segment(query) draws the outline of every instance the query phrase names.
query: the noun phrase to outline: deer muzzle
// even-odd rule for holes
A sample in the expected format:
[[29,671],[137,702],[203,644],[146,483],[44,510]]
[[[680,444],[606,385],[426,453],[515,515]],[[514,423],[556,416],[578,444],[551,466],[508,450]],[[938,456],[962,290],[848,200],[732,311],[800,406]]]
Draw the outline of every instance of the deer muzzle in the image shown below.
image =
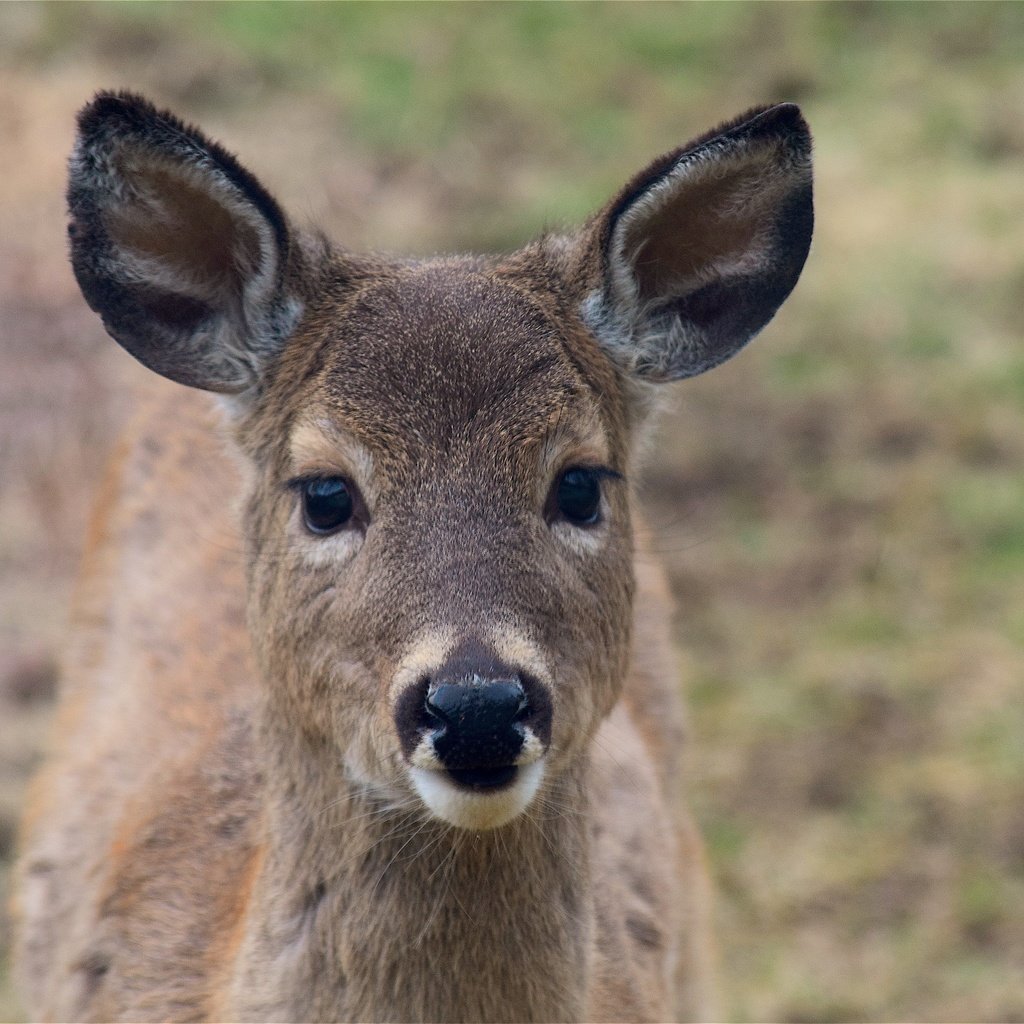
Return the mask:
[[552,704],[546,686],[528,674],[515,671],[489,658],[483,665],[468,665],[460,659],[406,686],[395,706],[395,723],[415,788],[434,815],[462,827],[487,828],[511,819],[530,803],[543,773],[543,762],[551,737]]

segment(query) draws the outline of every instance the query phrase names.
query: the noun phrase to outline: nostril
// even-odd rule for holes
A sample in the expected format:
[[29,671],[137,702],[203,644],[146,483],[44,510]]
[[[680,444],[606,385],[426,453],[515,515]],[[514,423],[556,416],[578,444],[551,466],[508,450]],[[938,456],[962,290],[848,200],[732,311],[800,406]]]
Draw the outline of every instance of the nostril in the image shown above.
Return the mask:
[[394,712],[395,723],[403,752],[408,758],[419,743],[425,730],[433,731],[438,728],[438,722],[430,712],[426,704],[426,698],[430,684],[429,678],[424,676],[414,683],[406,687],[397,700]]
[[521,677],[523,685],[524,695],[516,716],[515,722],[522,729],[528,729],[545,749],[551,741],[551,734],[553,711],[550,693],[547,687],[536,678],[525,674]]
[[429,686],[423,706],[427,714],[438,723],[442,725],[455,724],[460,716],[465,714],[468,705],[472,703],[470,689],[467,685],[442,683]]
[[513,720],[517,724],[523,724],[529,718],[531,709],[526,695],[524,691],[519,701]]
[[447,721],[442,710],[432,702],[429,691],[424,698],[422,713],[422,724],[429,728],[435,728],[445,725]]

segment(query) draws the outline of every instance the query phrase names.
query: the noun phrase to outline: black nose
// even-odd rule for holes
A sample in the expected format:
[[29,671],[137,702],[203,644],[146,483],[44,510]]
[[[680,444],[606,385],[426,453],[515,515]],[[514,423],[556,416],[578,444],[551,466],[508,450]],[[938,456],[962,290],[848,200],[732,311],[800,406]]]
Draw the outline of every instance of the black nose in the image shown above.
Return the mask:
[[511,766],[521,750],[524,740],[522,721],[529,713],[529,706],[523,685],[518,678],[502,679],[482,679],[477,677],[465,682],[434,682],[428,687],[424,709],[434,725],[433,746],[438,757],[449,770],[495,768]]
[[393,716],[404,756],[414,760],[417,751],[435,756],[451,780],[471,790],[498,789],[512,782],[520,768],[516,764],[528,736],[533,760],[543,755],[551,741],[553,703],[547,686],[536,677],[500,659],[494,651],[471,637],[457,646],[432,675],[423,675],[398,695]]

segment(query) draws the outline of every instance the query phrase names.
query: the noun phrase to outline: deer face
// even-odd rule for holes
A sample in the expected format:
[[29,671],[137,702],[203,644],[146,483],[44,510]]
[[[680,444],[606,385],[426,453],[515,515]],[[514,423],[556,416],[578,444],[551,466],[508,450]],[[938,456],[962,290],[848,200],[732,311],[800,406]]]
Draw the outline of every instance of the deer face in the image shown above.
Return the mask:
[[300,331],[293,345],[320,350],[317,368],[290,402],[283,450],[271,461],[251,503],[254,559],[253,620],[269,676],[287,688],[312,729],[337,746],[339,761],[354,778],[395,797],[411,785],[434,815],[474,829],[501,824],[526,807],[544,776],[578,755],[617,696],[627,654],[632,575],[621,399],[606,368],[572,357],[574,338],[540,304],[500,277],[466,263],[411,268],[363,289],[350,303],[312,315],[309,340]]
[[333,255],[326,243],[295,232],[269,193],[222,148],[137,96],[102,94],[81,112],[69,183],[73,267],[83,292],[116,340],[147,366],[178,382],[232,395],[235,436],[254,466],[245,524],[250,548],[250,620],[268,705],[265,721],[333,760],[339,772],[387,798],[415,795],[432,815],[468,829],[498,826],[525,810],[541,786],[577,759],[616,700],[627,662],[632,585],[627,456],[646,385],[699,374],[732,356],[767,322],[795,284],[808,251],[812,221],[809,134],[795,106],[760,109],[653,162],[576,235],[546,239],[503,260],[441,260],[415,265]]

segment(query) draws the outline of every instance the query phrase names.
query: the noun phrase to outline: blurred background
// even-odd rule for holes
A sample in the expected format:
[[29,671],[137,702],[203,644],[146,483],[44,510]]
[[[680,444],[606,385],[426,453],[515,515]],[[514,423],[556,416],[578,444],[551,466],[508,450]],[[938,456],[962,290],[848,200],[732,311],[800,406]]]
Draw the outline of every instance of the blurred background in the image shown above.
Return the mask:
[[[24,783],[44,748],[70,594],[91,492],[140,374],[83,304],[66,263],[62,187],[75,110],[99,87],[132,86],[199,123],[241,155],[298,219],[317,223],[349,246],[414,252],[513,248],[541,229],[579,221],[653,156],[757,103],[799,101],[816,135],[817,229],[811,256],[795,294],[753,347],[713,374],[679,385],[641,487],[678,600],[677,634],[692,717],[690,789],[713,861],[726,1013],[737,1020],[1024,1020],[1024,4],[761,4],[87,5],[0,4],[0,896],[5,898]],[[0,1019],[20,1015],[6,968],[0,967]],[[0,963],[10,933],[0,909]]]

